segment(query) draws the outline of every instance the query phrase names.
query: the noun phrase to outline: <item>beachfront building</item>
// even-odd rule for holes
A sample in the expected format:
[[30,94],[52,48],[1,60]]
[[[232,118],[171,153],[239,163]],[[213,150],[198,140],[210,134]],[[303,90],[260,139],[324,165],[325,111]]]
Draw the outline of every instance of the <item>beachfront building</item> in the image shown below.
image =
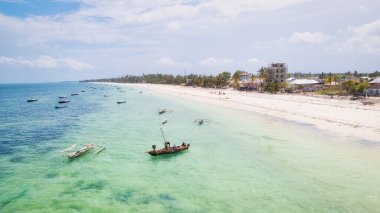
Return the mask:
[[288,88],[292,89],[293,90],[299,90],[307,92],[311,92],[320,90],[322,89],[322,85],[317,81],[312,79],[301,79],[289,78],[288,81]]
[[380,96],[380,77],[377,78],[369,82],[369,88],[367,90],[367,94],[373,96]]
[[240,74],[239,79],[241,84],[242,83],[246,82],[251,81],[251,77],[249,73],[244,71]]
[[257,81],[253,81],[251,76],[253,76],[247,72],[243,71],[239,76],[240,86],[240,90],[256,90],[258,85],[256,82]]
[[268,75],[266,80],[269,82],[273,81],[282,82],[286,82],[287,75],[288,71],[288,67],[286,63],[273,63],[264,69],[266,70]]

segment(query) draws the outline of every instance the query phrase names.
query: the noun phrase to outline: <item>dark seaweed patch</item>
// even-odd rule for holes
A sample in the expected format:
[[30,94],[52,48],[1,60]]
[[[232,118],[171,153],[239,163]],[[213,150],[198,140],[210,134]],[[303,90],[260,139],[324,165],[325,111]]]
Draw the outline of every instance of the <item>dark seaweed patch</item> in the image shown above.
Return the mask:
[[93,189],[95,190],[99,190],[103,189],[106,184],[106,182],[101,180],[93,182],[87,182],[89,183],[82,181],[84,180],[81,180],[77,182],[76,185],[78,187],[82,190],[89,190]]
[[129,199],[133,196],[133,192],[131,191],[126,191],[124,192],[120,192],[116,193],[113,195],[113,199],[120,202],[128,202]]
[[68,207],[73,210],[75,210],[79,212],[83,211],[82,210],[82,207],[78,205],[69,205]]
[[168,194],[160,194],[159,197],[161,200],[168,201],[172,201],[176,199]]
[[49,178],[54,178],[58,176],[58,173],[49,173],[45,175],[45,177],[51,179]]
[[147,197],[144,197],[141,199],[142,200],[137,203],[141,204],[148,204],[154,201],[155,200],[154,197],[150,196],[145,196]]
[[8,161],[15,163],[22,162],[24,158],[25,157],[19,156],[15,156],[17,157],[13,157]]

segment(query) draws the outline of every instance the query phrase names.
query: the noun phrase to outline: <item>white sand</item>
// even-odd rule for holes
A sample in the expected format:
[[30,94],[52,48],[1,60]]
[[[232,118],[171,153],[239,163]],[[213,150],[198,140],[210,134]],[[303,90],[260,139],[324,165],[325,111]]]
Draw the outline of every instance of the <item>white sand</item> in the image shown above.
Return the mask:
[[[317,96],[294,94],[272,94],[252,92],[242,92],[230,89],[214,89],[196,88],[181,86],[146,84],[126,84],[126,85],[161,93],[180,97],[204,103],[215,104],[220,106],[249,111],[304,124],[312,125],[318,129],[325,131],[333,135],[344,137],[355,137],[360,139],[369,140],[380,142],[380,98],[376,98],[372,97],[366,100],[374,102],[374,105],[365,105],[360,101],[354,101],[335,98],[332,99],[326,96]],[[119,86],[124,84],[118,84]]]

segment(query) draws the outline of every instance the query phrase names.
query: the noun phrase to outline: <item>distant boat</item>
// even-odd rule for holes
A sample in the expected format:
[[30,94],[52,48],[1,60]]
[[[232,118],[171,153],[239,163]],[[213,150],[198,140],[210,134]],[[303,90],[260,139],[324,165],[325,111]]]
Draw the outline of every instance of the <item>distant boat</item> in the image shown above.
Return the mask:
[[89,150],[95,147],[95,145],[93,144],[88,144],[86,145],[81,149],[75,152],[68,155],[68,158],[71,159],[75,158],[83,154]]
[[202,125],[206,122],[212,122],[208,119],[197,119],[193,122],[196,123],[199,125]]
[[117,101],[117,104],[121,104],[126,103],[126,101]]
[[160,114],[162,114],[166,112],[172,112],[172,110],[168,109],[159,109],[158,112]]
[[77,96],[79,94],[77,93],[72,93],[71,96]]
[[39,100],[37,99],[31,99],[33,98],[29,99],[28,98],[27,102],[35,102]]
[[81,92],[85,92],[83,89]]
[[168,121],[169,120],[165,119],[161,122],[163,125],[167,123]]
[[58,103],[60,104],[65,103],[69,103],[71,101],[67,100],[59,100]]
[[59,96],[60,99],[68,98],[66,96]]
[[55,109],[67,108],[67,105],[62,105],[60,106],[55,106]]

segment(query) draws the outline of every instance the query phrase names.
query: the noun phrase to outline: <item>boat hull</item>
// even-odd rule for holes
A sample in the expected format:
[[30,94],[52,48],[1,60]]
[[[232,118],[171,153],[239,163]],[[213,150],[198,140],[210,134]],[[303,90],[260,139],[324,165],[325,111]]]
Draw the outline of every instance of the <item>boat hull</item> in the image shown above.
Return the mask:
[[153,150],[146,153],[150,154],[152,156],[157,156],[161,155],[172,154],[176,153],[189,149],[190,146],[188,145],[184,145],[186,146],[179,146],[167,148],[167,149],[165,148],[157,150]]

